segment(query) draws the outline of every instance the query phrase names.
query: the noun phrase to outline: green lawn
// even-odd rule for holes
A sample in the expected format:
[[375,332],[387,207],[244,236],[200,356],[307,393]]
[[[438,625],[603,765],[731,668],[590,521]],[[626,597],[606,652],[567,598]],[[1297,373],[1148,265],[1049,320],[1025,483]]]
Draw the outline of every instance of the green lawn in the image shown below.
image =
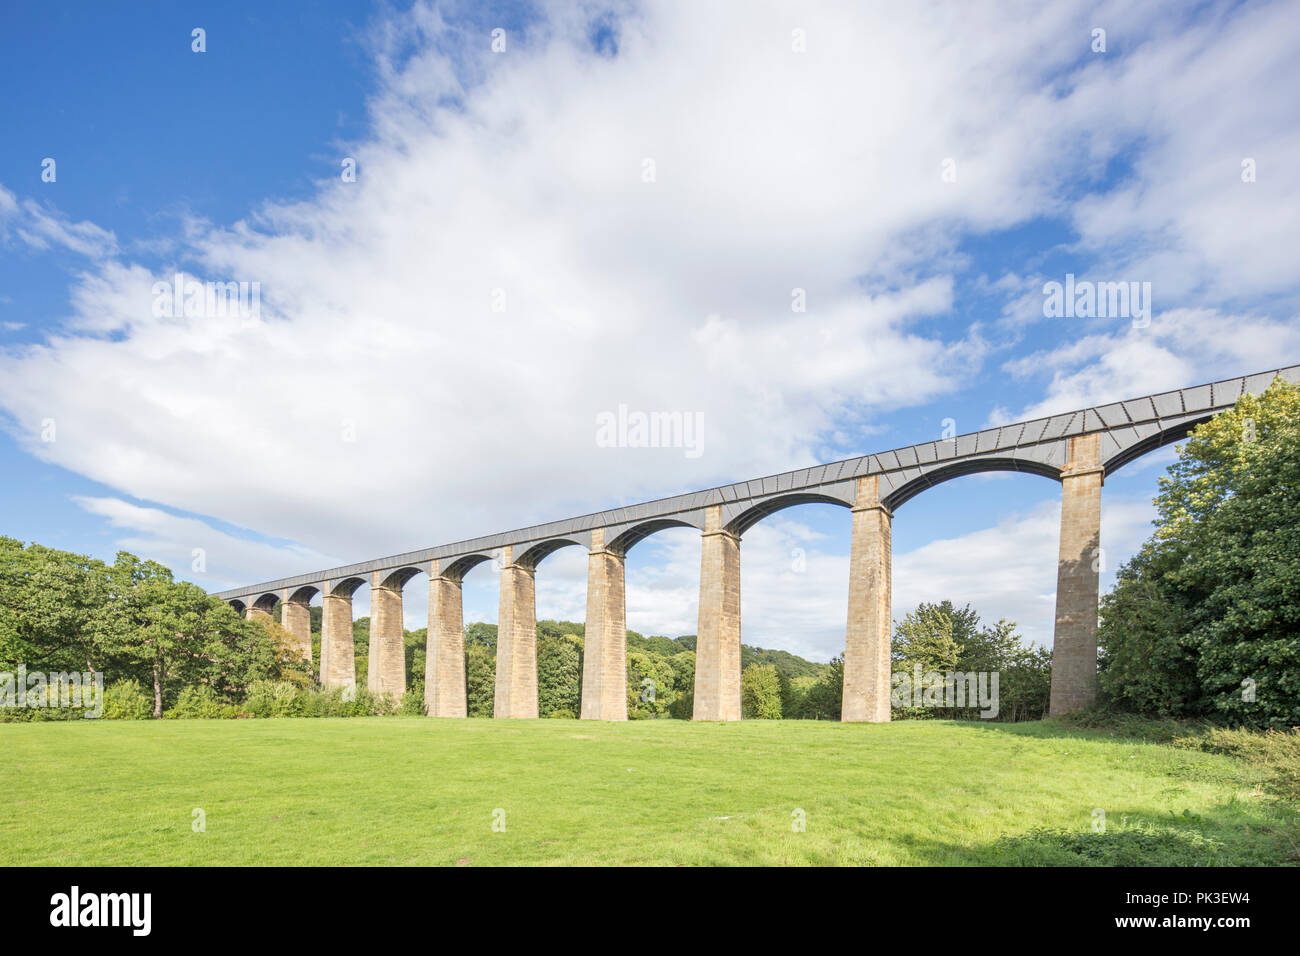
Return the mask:
[[[753,721],[720,725],[661,720],[623,723],[368,718],[0,724],[4,784],[0,792],[0,864],[393,864],[406,865],[595,864],[1273,864],[1292,854],[1282,813],[1261,789],[1262,770],[1234,757],[1085,733],[1051,722],[1011,725],[910,721],[882,725]],[[206,812],[206,832],[192,832],[193,809]],[[1093,808],[1105,810],[1105,833],[1093,833]],[[806,832],[793,832],[794,811],[805,813]],[[504,833],[492,830],[497,809],[504,811]]]

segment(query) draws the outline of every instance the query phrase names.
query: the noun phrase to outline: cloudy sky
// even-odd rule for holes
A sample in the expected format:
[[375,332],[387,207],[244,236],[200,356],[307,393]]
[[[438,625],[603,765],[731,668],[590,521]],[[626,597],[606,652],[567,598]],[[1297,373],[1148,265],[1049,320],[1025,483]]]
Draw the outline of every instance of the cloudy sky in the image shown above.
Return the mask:
[[[308,14],[237,2],[197,15],[155,3],[71,13],[39,4],[0,11],[0,81],[17,95],[0,104],[0,533],[111,559],[120,547],[154,558],[213,591],[936,438],[937,436],[1300,362],[1296,253],[1300,245],[1300,20],[1285,3],[789,4],[786,3],[325,4]],[[1018,622],[1027,638],[1050,644],[1060,486],[1031,475],[959,478],[909,501],[894,518],[894,614],[943,597]],[[813,504],[775,514],[744,536],[743,640],[824,660],[843,648],[849,513]],[[629,627],[647,633],[694,633],[699,537],[681,528],[646,540],[628,557]],[[1157,478],[1174,453],[1167,448],[1115,473],[1104,490],[1103,544],[1111,573],[1147,535]],[[1045,317],[1043,286],[1066,278],[1149,283],[1151,316]],[[700,449],[602,447],[595,422],[619,408],[700,415]],[[181,281],[257,283],[256,315],[167,314],[155,284]],[[538,570],[538,617],[582,619],[585,559],[565,548]],[[496,583],[485,565],[466,578],[466,619],[496,620]],[[424,625],[426,582],[408,585],[407,626]]]

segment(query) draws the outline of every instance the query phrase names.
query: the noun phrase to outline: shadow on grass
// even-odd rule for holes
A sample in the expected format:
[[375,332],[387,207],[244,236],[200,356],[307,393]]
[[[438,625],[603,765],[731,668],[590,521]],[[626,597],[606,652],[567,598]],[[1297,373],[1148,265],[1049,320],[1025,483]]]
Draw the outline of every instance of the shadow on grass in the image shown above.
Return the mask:
[[974,845],[926,841],[911,844],[910,848],[925,862],[936,865],[1005,866],[1138,866],[1256,866],[1295,865],[1295,858],[1288,859],[1289,844],[1280,828],[1256,826],[1228,804],[1209,812],[1186,817],[1162,816],[1145,811],[1107,813],[1105,832],[1040,828]]

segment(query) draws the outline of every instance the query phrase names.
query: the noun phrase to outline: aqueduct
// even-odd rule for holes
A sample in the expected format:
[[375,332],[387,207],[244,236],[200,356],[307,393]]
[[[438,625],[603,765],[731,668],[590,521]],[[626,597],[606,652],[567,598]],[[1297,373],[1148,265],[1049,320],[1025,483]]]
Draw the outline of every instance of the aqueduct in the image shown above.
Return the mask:
[[890,715],[891,527],[894,511],[927,488],[958,476],[983,471],[1025,471],[1061,482],[1062,501],[1050,710],[1055,715],[1088,707],[1096,696],[1098,580],[1102,479],[1138,456],[1180,439],[1244,394],[1260,394],[1276,377],[1300,381],[1300,365],[1142,397],[564,520],[224,592],[219,596],[250,616],[268,616],[282,603],[282,622],[307,658],[312,658],[309,603],[318,592],[322,597],[321,682],[329,687],[355,684],[351,595],[367,582],[371,592],[370,689],[399,695],[406,689],[401,590],[416,573],[430,576],[425,701],[429,716],[465,717],[466,687],[461,586],[465,572],[481,562],[494,561],[500,569],[500,599],[494,717],[538,717],[534,575],[541,560],[564,546],[581,546],[589,552],[581,718],[627,720],[624,567],[626,555],[639,541],[669,526],[699,529],[702,539],[694,720],[740,720],[740,545],[744,532],[764,517],[794,504],[829,501],[852,511],[848,621],[844,654],[843,721],[887,721]]

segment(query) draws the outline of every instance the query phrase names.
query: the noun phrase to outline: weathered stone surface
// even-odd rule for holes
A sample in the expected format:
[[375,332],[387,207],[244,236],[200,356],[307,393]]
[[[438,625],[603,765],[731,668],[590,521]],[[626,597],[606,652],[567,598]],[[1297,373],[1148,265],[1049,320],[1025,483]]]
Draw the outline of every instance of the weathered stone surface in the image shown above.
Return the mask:
[[284,628],[294,639],[294,646],[299,656],[310,664],[312,660],[312,647],[310,617],[310,606],[306,603],[289,600],[287,589],[281,603],[282,614],[281,623]]
[[322,598],[322,645],[328,647],[328,652],[323,655],[322,685],[326,687],[350,687],[356,685],[351,595],[336,594],[326,591]]
[[[1293,366],[994,428],[968,434],[584,515],[222,592],[220,597],[243,609],[269,594],[382,572],[404,572],[436,561],[469,566],[493,553],[529,548],[544,556],[550,545],[585,544],[597,554],[596,529],[620,550],[666,527],[689,526],[704,531],[695,716],[699,719],[734,719],[739,716],[739,537],[751,524],[785,507],[813,500],[836,502],[855,508],[846,658],[845,720],[888,719],[885,667],[889,644],[889,555],[890,513],[926,489],[954,477],[988,471],[1014,471],[1063,480],[1063,501],[1051,714],[1087,707],[1095,700],[1097,572],[1101,478],[1144,454],[1178,440],[1247,393],[1260,394],[1276,376],[1300,382],[1300,366]],[[502,574],[502,610],[495,711],[500,715],[536,713],[536,666],[532,569],[507,562]],[[605,653],[626,645],[603,640],[616,615],[613,566],[603,556],[589,575],[605,592],[588,611],[588,620],[599,620],[600,654],[593,654],[590,634],[583,678],[599,698],[584,691],[583,716],[604,711],[614,685],[603,676],[617,666]],[[334,633],[321,644],[321,676],[326,685],[354,680],[349,597],[339,596],[349,606],[347,624],[337,609],[326,615],[326,630]],[[877,507],[864,506],[861,478],[872,478]],[[519,684],[531,706],[511,707],[511,695]],[[601,662],[593,679],[586,672]]]
[[509,718],[536,718],[538,714],[534,569],[516,564],[513,547],[502,548],[498,632],[497,667],[494,700],[494,717]]
[[1100,460],[1099,435],[1091,434],[1071,438],[1069,448],[1069,460],[1062,472],[1062,507],[1052,671],[1049,714],[1054,716],[1088,708],[1095,703],[1097,675],[1097,636],[1100,546],[1100,502],[1104,471]]
[[592,532],[592,546],[589,556],[581,712],[582,719],[627,720],[627,675],[625,581],[625,556],[605,549],[605,530],[597,529]]
[[390,694],[397,701],[406,692],[402,594],[399,589],[382,585],[383,577],[379,572],[372,576],[369,655],[367,687],[374,694]]
[[741,719],[740,690],[740,538],[722,529],[720,505],[706,508],[701,553],[701,573],[693,720],[729,721]]
[[891,513],[879,501],[877,476],[868,476],[859,480],[853,515],[850,564],[849,603],[844,668],[842,721],[884,722],[890,719],[890,679],[892,630],[891,607]]
[[439,561],[433,561],[430,573],[428,645],[426,650],[425,705],[427,715],[437,717],[464,717],[468,714],[464,646],[462,582],[441,575]]

